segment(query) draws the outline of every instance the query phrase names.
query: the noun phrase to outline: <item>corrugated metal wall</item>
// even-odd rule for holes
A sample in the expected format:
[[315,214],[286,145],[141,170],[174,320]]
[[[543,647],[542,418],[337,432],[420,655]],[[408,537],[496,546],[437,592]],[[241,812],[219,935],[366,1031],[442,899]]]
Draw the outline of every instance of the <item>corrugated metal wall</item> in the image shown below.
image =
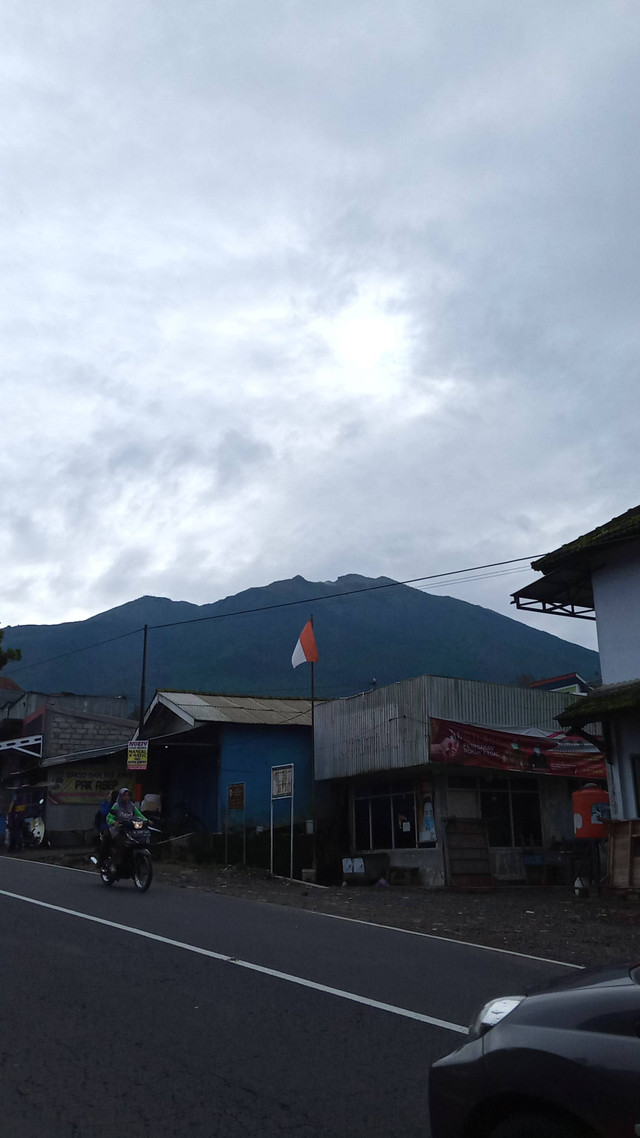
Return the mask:
[[428,725],[430,716],[487,726],[508,727],[512,729],[535,727],[551,731],[560,729],[554,717],[577,698],[573,694],[534,691],[530,689],[444,677],[422,676],[349,698],[318,704],[315,713],[315,767],[317,779],[341,778],[376,771],[386,771],[422,765],[428,761]]

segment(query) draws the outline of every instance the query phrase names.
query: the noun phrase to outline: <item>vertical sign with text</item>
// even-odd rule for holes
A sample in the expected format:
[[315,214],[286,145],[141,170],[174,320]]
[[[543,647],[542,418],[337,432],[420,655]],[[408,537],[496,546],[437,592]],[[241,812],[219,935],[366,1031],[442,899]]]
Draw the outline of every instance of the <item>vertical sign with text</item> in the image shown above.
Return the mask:
[[129,742],[127,750],[127,771],[146,771],[148,763],[148,749],[149,745],[148,740],[133,740]]

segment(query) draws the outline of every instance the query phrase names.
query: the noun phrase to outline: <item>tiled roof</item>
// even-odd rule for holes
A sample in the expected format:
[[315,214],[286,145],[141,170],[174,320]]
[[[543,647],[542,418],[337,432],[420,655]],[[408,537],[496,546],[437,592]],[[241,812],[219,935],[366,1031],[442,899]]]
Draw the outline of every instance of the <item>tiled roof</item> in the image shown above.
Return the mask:
[[5,690],[12,691],[21,692],[22,690],[18,684],[13,680],[8,677],[4,677],[0,676],[0,690]]
[[534,570],[546,573],[568,560],[574,561],[583,555],[587,554],[601,546],[614,544],[618,542],[640,537],[640,504],[605,524],[543,556],[531,564]]
[[581,726],[593,721],[598,721],[603,717],[612,714],[636,709],[640,709],[640,680],[604,685],[595,691],[566,707],[557,717],[558,721],[563,725]]

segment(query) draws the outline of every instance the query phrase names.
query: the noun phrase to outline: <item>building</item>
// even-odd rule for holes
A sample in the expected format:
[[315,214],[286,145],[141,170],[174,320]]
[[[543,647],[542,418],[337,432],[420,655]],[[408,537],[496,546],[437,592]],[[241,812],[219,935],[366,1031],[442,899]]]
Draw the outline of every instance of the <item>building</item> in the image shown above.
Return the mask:
[[[44,797],[47,831],[53,842],[74,833],[80,834],[92,828],[97,806],[126,770],[123,754],[137,724],[127,717],[127,704],[123,697],[77,695],[69,693],[48,694],[22,691],[14,684],[11,689],[0,688],[0,813],[6,813],[15,790],[21,785],[31,787],[34,801]],[[82,771],[64,757],[79,754],[88,757],[91,765],[85,765]]]
[[[602,757],[596,749],[580,740],[568,740],[558,730],[556,718],[576,697],[570,693],[550,692],[444,677],[422,676],[344,699],[326,702],[315,709],[315,777],[341,790],[343,854],[364,861],[373,852],[385,854],[391,874],[409,875],[431,888],[454,882],[453,843],[484,846],[485,880],[522,881],[532,878],[532,867],[546,867],[573,837],[571,793],[586,777],[604,777]],[[478,867],[468,866],[470,880]],[[466,876],[459,860],[456,868]]]
[[521,609],[596,621],[603,686],[568,706],[559,716],[560,722],[572,730],[585,732],[590,721],[599,720],[602,724],[612,818],[622,820],[640,818],[640,505],[532,563],[532,568],[543,576],[513,594],[513,602]]
[[[167,813],[176,821],[184,812],[196,820],[206,833],[223,832],[226,823],[243,824],[248,830],[269,829],[271,816],[271,772],[273,767],[291,766],[293,770],[293,823],[302,827],[312,815],[313,784],[312,770],[311,703],[304,699],[285,699],[158,690],[145,714],[143,731],[149,742],[148,770],[140,775],[141,791],[161,793]],[[275,825],[288,824],[291,816],[291,802],[275,806]],[[229,804],[243,800],[243,810]]]
[[557,691],[580,695],[585,695],[595,686],[586,681],[577,673],[569,673],[532,682],[528,685],[532,690],[543,691]]

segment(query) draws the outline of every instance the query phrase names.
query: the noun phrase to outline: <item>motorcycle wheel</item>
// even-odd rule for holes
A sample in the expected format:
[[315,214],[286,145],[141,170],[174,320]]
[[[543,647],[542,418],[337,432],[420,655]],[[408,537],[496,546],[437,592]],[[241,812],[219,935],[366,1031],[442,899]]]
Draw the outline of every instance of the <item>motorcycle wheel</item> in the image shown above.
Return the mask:
[[111,858],[107,858],[100,866],[100,876],[103,883],[110,886],[114,884],[116,877],[113,865]]
[[147,891],[151,884],[153,875],[153,869],[151,857],[148,851],[137,851],[134,856],[134,867],[133,878],[135,887],[141,891]]

